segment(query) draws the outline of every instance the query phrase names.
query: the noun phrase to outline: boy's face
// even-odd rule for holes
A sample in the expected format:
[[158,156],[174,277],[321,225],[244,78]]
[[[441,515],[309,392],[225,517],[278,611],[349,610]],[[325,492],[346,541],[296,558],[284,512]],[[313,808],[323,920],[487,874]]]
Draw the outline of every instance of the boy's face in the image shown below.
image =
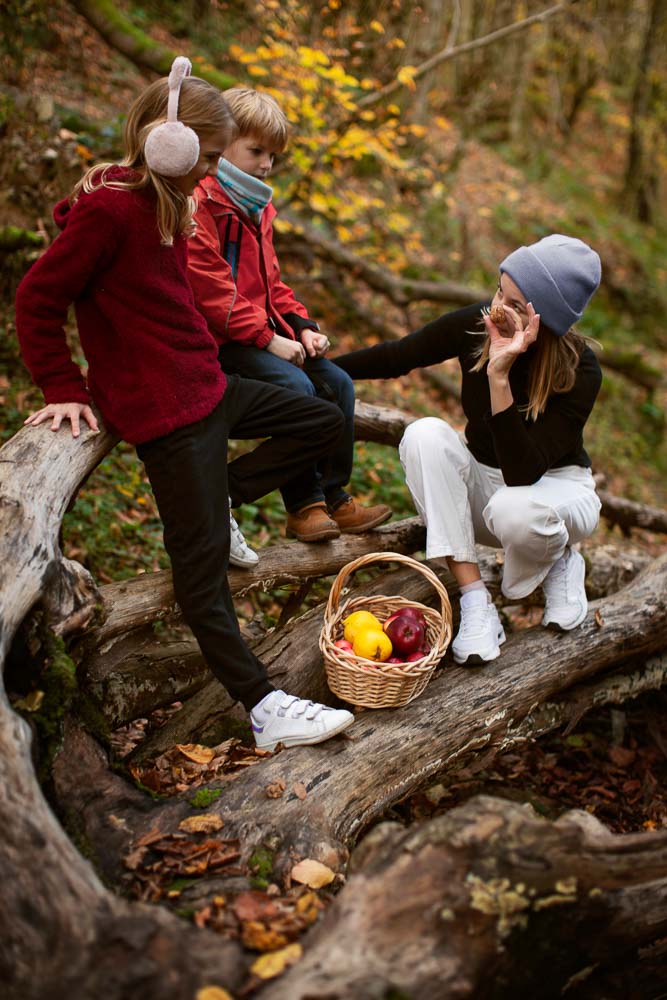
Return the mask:
[[224,151],[224,158],[234,166],[246,173],[261,180],[265,179],[272,169],[275,155],[275,150],[270,149],[265,140],[256,135],[252,134],[238,139]]

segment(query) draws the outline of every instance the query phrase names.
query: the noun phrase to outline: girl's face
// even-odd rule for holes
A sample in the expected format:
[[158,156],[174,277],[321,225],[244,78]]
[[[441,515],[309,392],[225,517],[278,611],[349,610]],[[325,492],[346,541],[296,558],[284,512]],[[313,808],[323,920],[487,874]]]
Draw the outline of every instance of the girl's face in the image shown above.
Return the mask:
[[200,146],[200,153],[198,161],[188,174],[180,177],[171,178],[173,184],[184,195],[192,195],[198,182],[208,175],[216,175],[218,163],[228,139],[228,132],[224,130],[205,136],[199,136]]
[[[497,289],[492,302],[492,306],[508,306],[515,310],[522,322],[524,329],[528,322],[527,301],[515,282],[505,273],[501,273]],[[512,337],[515,331],[515,326],[510,317],[505,314],[505,322],[495,324],[503,337]]]
[[224,151],[224,156],[232,165],[258,179],[263,180],[269,175],[274,163],[275,153],[266,145],[266,141],[257,136],[251,134],[238,139]]

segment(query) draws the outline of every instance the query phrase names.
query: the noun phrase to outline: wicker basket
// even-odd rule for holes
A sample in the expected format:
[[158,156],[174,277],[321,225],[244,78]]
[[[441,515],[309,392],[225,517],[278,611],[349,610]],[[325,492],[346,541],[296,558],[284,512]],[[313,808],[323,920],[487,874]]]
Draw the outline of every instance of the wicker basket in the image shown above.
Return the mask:
[[[423,691],[443,656],[451,639],[452,631],[451,607],[446,590],[435,574],[425,565],[407,556],[391,552],[369,553],[349,563],[341,569],[331,588],[319,642],[323,657],[329,686],[334,693],[347,702],[369,708],[399,707],[407,704]],[[407,606],[419,608],[427,621],[426,638],[431,650],[421,659],[403,664],[391,664],[369,660],[339,648],[333,644],[343,636],[343,620],[355,610],[368,610],[381,620]],[[339,605],[340,595],[348,577],[363,566],[378,562],[397,562],[413,568],[426,577],[438,594],[441,604],[440,612],[401,597],[363,596],[347,600]]]

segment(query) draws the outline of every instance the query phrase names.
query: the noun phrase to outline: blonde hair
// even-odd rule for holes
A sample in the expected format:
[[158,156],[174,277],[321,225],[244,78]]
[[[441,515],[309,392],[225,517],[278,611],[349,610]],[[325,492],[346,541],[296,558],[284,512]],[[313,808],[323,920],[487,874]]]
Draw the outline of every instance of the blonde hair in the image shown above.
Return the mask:
[[288,122],[286,116],[274,98],[268,94],[244,87],[234,87],[224,91],[224,96],[232,112],[241,136],[255,135],[263,140],[273,152],[280,153],[286,148],[288,133]]
[[[579,334],[572,328],[564,336],[555,335],[545,324],[541,324],[531,357],[528,391],[528,404],[520,409],[527,414],[529,420],[535,421],[545,409],[550,396],[554,394],[567,392],[572,389],[581,355],[589,339]],[[487,336],[479,351],[479,358],[471,370],[475,372],[480,371],[489,359],[490,340]]]
[[[136,174],[135,178],[121,181],[108,178],[108,170],[116,164],[107,163],[99,164],[88,170],[72,191],[69,199],[73,204],[83,191],[88,193],[102,186],[121,189],[153,188],[157,198],[157,222],[163,244],[170,245],[178,234],[190,235],[194,229],[193,217],[195,208],[194,199],[179,191],[171,179],[151,171],[145,162],[144,152],[146,140],[151,131],[167,120],[168,82],[166,77],[153,82],[134,102],[128,113],[124,129],[125,155],[119,166],[131,168]],[[206,81],[195,77],[187,77],[183,82],[179,98],[178,119],[195,131],[200,139],[218,132],[227,132],[226,147],[237,137],[237,129],[230,110],[221,92]]]

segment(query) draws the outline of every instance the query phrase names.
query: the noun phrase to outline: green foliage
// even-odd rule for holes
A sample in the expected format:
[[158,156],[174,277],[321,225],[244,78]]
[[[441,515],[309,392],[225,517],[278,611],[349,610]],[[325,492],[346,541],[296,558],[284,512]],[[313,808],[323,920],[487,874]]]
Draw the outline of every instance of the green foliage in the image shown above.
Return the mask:
[[206,808],[213,804],[222,794],[222,789],[217,789],[199,788],[194,794],[190,800],[190,803],[193,808]]
[[251,856],[248,863],[250,869],[253,874],[250,880],[251,886],[256,889],[265,889],[271,881],[273,873],[274,857],[274,852],[265,846],[259,846]]

